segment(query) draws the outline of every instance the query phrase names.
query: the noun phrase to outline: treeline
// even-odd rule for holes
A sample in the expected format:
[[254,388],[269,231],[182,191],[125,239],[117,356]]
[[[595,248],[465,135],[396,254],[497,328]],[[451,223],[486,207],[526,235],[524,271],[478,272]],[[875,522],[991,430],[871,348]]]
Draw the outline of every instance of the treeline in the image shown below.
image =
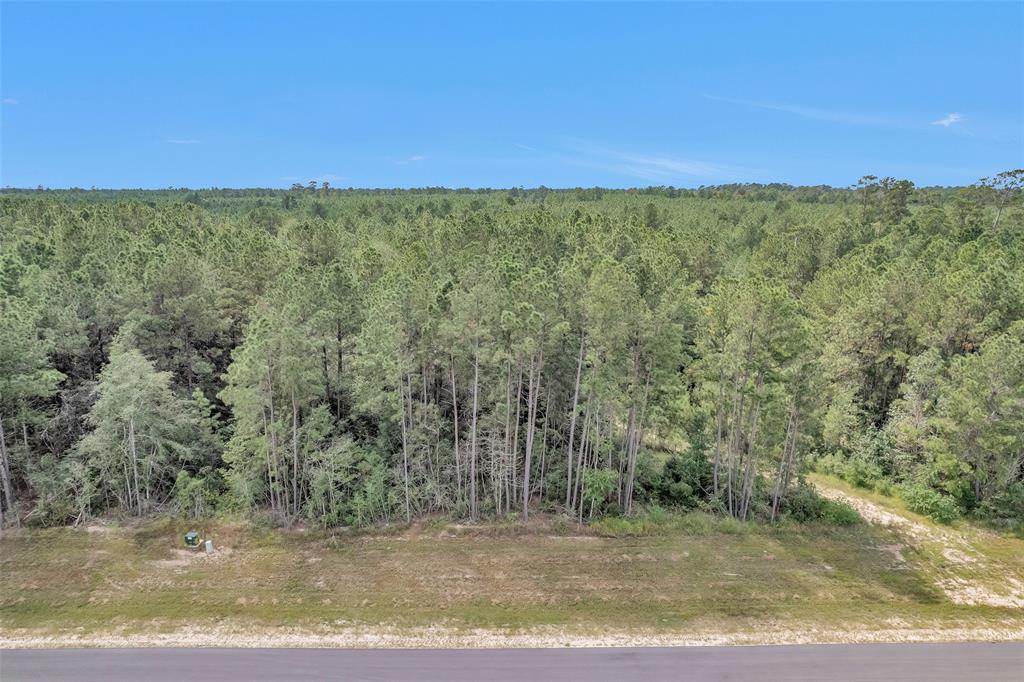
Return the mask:
[[704,509],[744,519],[812,518],[829,512],[801,481],[809,466],[902,494],[911,507],[945,521],[967,514],[1010,525],[1024,519],[1024,219],[1019,170],[961,189],[915,189],[910,182],[868,177],[852,190],[765,185],[681,190],[341,191],[313,185],[277,190],[3,192],[0,197],[0,462],[4,522],[66,523],[103,513],[268,514],[283,523],[303,519],[326,525],[405,521],[434,512],[470,519],[545,510],[583,519],[649,505]]

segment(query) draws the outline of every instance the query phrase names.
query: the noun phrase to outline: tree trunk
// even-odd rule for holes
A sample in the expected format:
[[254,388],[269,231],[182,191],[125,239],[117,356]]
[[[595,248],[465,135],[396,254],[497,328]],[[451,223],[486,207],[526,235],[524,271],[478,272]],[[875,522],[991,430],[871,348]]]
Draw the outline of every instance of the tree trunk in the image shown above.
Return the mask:
[[627,514],[629,505],[627,501],[631,494],[631,490],[628,480],[622,480],[622,474],[623,462],[628,470],[628,463],[632,458],[632,452],[634,437],[634,433],[636,426],[636,410],[635,405],[631,405],[628,411],[626,435],[624,442],[623,455],[620,462],[619,504]]
[[507,463],[512,486],[507,491],[507,511],[511,512],[513,504],[517,496],[518,458],[518,444],[520,429],[520,425],[522,394],[522,387],[523,369],[520,365],[516,387],[516,407],[513,426],[512,448]]
[[[745,520],[748,514],[750,501],[752,496],[755,471],[756,445],[756,437],[762,402],[759,395],[751,411],[751,423],[748,431],[749,435],[746,442],[745,455],[747,459],[743,482],[740,519]],[[763,372],[758,375],[755,394],[759,394],[763,386],[764,374]]]
[[724,386],[720,379],[718,401],[716,405],[716,434],[715,449],[713,469],[713,494],[717,498],[719,491],[719,470],[721,455],[721,447],[724,413]]
[[581,378],[585,344],[585,334],[581,334],[581,339],[572,405],[570,413],[570,420],[568,446],[566,456],[567,468],[566,491],[566,508],[572,509],[573,474],[573,453]]
[[576,474],[572,489],[572,498],[570,502],[570,510],[576,507],[580,502],[581,479],[583,463],[583,455],[587,444],[588,438],[591,411],[590,406],[590,397],[588,394],[581,433],[581,439],[577,453],[576,470]]
[[530,496],[530,478],[533,448],[535,436],[535,426],[540,379],[543,365],[543,350],[541,350],[536,365],[536,371],[532,360],[530,369],[527,406],[528,406],[526,444],[522,484],[523,490],[523,522],[528,521],[528,507]]
[[[626,513],[631,513],[633,495],[635,483],[635,475],[636,463],[640,442],[645,411],[650,389],[650,374],[648,374],[645,380],[645,386],[639,413],[639,418],[634,417],[633,441],[629,453],[628,461],[627,492],[625,499]],[[633,409],[635,414],[635,407]]]
[[[2,486],[6,508],[12,512],[14,517],[16,526],[20,527],[20,517],[16,509],[12,485],[8,453],[6,443],[6,437],[3,425],[3,417],[0,415],[0,479],[2,479]],[[0,503],[0,528],[2,528],[4,523],[3,512],[4,505]]]
[[292,443],[293,465],[292,469],[293,509],[293,514],[297,517],[299,513],[299,507],[300,505],[298,484],[299,478],[298,435],[298,408],[295,396],[294,390],[291,391],[292,413]]
[[542,430],[542,444],[540,468],[539,479],[539,488],[538,497],[543,503],[544,493],[546,456],[548,448],[548,417],[550,406],[550,387],[545,393],[545,413]]
[[795,408],[791,407],[790,413],[787,422],[787,426],[783,450],[781,455],[775,488],[773,492],[772,508],[771,510],[770,521],[774,522],[777,516],[780,500],[784,491],[788,462],[790,455],[790,444],[793,432]]
[[474,347],[474,360],[473,401],[471,423],[471,444],[470,467],[470,518],[475,522],[478,518],[477,481],[477,436],[478,414],[479,370],[479,346]]
[[[268,403],[270,424],[269,435],[271,460],[272,458],[274,473],[274,484],[278,500],[278,509],[283,508],[286,512],[289,506],[287,482],[280,486],[277,485],[281,470],[280,460],[278,456],[277,448],[276,425],[274,409],[274,392],[272,380],[272,359],[268,357],[267,373],[268,385]],[[282,491],[284,498],[282,506]]]
[[267,447],[265,455],[267,470],[267,478],[271,509],[273,513],[277,508],[277,500],[275,492],[274,480],[275,480],[271,455],[270,430],[268,425],[266,408],[262,410],[264,432],[267,442]]
[[456,478],[456,501],[458,505],[462,500],[462,479],[459,446],[459,432],[456,377],[455,370],[454,355],[450,354],[450,371],[452,398],[452,403],[454,438],[454,458]]
[[134,417],[129,417],[129,424],[128,438],[129,446],[129,451],[131,459],[135,490],[136,506],[136,513],[141,516],[142,507],[138,469],[136,439],[135,441]]
[[405,394],[405,378],[400,378],[401,412],[401,431],[403,455],[404,485],[405,510],[407,524],[411,522],[411,515],[409,485],[409,461],[407,437]]

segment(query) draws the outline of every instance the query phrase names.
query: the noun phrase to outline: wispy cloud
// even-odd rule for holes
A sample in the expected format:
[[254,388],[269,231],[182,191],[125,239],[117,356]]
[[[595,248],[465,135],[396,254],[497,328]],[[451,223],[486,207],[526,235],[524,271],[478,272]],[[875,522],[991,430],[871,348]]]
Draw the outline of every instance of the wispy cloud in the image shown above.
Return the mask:
[[168,144],[181,145],[192,145],[199,144],[199,140],[195,139],[187,138],[178,138],[174,139],[167,139],[163,141]]
[[938,120],[932,122],[931,124],[948,128],[954,124],[961,123],[964,119],[961,114],[953,112]]
[[751,100],[718,96],[704,93],[703,97],[714,101],[743,106],[787,113],[806,118],[831,122],[855,125],[899,126],[900,122],[892,119],[859,113],[831,110],[779,102]]
[[398,165],[405,165],[411,163],[415,163],[424,161],[428,159],[427,155],[417,154],[408,157],[404,159],[399,160],[395,162]]
[[18,100],[14,98],[3,98],[2,100],[2,104],[5,105],[15,105],[20,104]]
[[561,158],[570,163],[603,170],[656,183],[671,183],[679,181],[691,181],[695,179],[740,179],[742,171],[736,168],[703,160],[680,157],[664,153],[650,153],[615,150],[584,141],[574,140],[566,144],[576,154]]

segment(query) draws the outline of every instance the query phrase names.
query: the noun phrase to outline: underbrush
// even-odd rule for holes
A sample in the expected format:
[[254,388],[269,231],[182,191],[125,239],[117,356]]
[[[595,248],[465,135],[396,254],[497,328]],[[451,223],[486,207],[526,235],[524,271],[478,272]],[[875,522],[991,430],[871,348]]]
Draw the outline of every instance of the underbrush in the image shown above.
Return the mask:
[[720,517],[703,512],[696,511],[685,513],[672,512],[656,506],[652,506],[637,516],[609,516],[594,520],[590,526],[597,535],[608,537],[635,537],[648,536],[670,532],[681,532],[689,535],[704,536],[718,533],[727,534],[740,534],[749,532],[757,525],[752,522],[744,522],[728,516]]

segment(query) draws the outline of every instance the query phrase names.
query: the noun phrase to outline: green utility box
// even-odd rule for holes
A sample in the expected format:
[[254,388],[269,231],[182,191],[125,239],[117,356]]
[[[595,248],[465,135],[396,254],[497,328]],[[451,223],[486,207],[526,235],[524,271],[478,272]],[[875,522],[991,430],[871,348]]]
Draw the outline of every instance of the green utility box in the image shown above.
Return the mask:
[[191,547],[198,547],[200,543],[200,538],[198,532],[194,531],[188,531],[184,536],[184,541],[186,546]]

